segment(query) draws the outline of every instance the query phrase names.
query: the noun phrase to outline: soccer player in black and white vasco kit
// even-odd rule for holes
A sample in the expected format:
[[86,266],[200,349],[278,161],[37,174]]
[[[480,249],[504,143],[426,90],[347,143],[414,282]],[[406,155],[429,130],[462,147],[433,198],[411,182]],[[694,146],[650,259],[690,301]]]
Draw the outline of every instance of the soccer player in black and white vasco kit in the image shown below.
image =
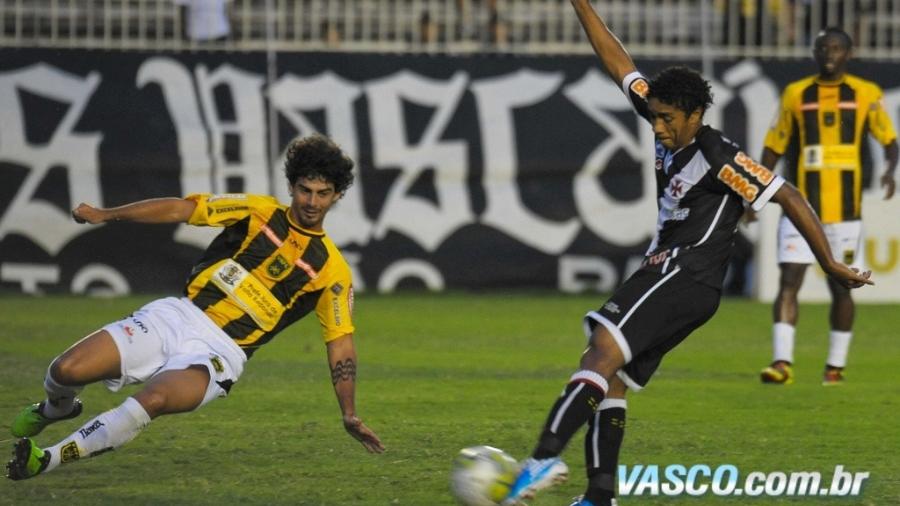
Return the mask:
[[810,245],[825,272],[850,289],[870,284],[868,272],[861,274],[833,259],[819,220],[796,188],[753,160],[719,132],[702,123],[704,112],[712,103],[709,84],[697,73],[684,67],[671,67],[649,80],[637,71],[631,58],[587,0],[571,0],[594,49],[610,77],[620,84],[638,114],[651,123],[656,139],[655,173],[659,211],[656,233],[640,269],[625,282],[599,310],[589,312],[583,321],[588,343],[580,359],[580,365],[552,407],[531,457],[526,460],[504,504],[512,505],[567,477],[568,469],[559,456],[576,431],[588,424],[584,447],[588,480],[586,492],[573,505],[603,506],[615,505],[615,479],[619,450],[624,434],[627,389],[638,390],[646,385],[665,354],[714,315],[720,301],[722,284],[736,229],[746,204],[759,211],[769,200],[778,203]]

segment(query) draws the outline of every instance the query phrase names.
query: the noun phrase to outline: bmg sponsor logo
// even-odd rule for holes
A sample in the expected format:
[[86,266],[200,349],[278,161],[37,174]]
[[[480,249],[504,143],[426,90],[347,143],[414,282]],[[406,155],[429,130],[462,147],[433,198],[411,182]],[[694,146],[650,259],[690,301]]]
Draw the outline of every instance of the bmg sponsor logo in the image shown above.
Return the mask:
[[767,472],[753,471],[742,478],[742,472],[733,464],[724,464],[713,467],[703,464],[689,465],[673,464],[661,468],[657,465],[638,465],[630,466],[620,465],[618,469],[618,495],[623,496],[659,495],[672,496],[686,495],[693,496],[713,495],[718,496],[743,496],[760,497],[800,496],[835,497],[858,496],[866,479],[870,476],[869,472],[847,472],[843,465],[836,465],[827,484],[823,479],[823,473],[816,471],[799,471],[789,472],[777,471]]

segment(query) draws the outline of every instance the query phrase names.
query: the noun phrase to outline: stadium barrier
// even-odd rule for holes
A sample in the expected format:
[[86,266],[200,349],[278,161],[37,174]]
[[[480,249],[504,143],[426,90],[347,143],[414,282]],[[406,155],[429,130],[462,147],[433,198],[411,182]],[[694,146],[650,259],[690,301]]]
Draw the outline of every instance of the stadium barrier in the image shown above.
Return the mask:
[[[248,192],[272,194],[288,201],[281,169],[282,149],[292,137],[319,131],[334,137],[358,163],[358,180],[329,216],[325,227],[350,261],[358,289],[386,292],[410,285],[437,290],[529,287],[570,292],[611,290],[638,265],[654,231],[656,216],[652,131],[635,117],[618,86],[599,71],[594,57],[402,55],[331,53],[282,53],[272,73],[265,52],[139,52],[45,49],[0,49],[0,165],[0,289],[28,293],[169,292],[180,289],[191,265],[217,230],[190,227],[114,223],[96,227],[74,224],[68,211],[81,201],[111,206],[145,198],[201,192]],[[757,157],[780,94],[785,83],[814,71],[812,64],[737,59],[719,62],[710,75],[717,101],[706,117]],[[866,211],[867,237],[872,242],[878,286],[860,291],[860,296],[896,300],[898,231],[885,213]],[[885,104],[896,123],[900,109],[900,77],[887,62],[851,67],[865,77],[877,77],[885,89]],[[877,173],[865,177],[869,205],[878,202]],[[650,75],[669,63],[661,60],[638,60],[639,66]],[[774,262],[763,260],[759,271],[773,279]],[[775,232],[746,231],[765,240]]]
[[[0,47],[45,47],[132,50],[171,50],[397,52],[469,54],[486,52],[528,54],[585,54],[591,50],[567,0],[230,0],[231,35],[223,42],[199,43],[182,37],[188,16],[171,0],[0,0]],[[602,0],[595,3],[634,55],[644,57],[729,59],[739,57],[770,58],[807,58],[811,38],[824,26],[841,25],[857,39],[857,56],[863,59],[900,59],[900,0]]]

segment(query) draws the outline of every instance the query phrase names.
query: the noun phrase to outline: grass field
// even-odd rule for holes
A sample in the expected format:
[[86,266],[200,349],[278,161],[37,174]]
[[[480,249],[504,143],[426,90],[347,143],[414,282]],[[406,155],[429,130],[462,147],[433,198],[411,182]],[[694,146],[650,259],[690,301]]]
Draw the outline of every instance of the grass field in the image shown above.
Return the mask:
[[[379,434],[389,450],[383,455],[371,455],[343,432],[315,320],[304,321],[280,335],[254,356],[229,398],[214,402],[196,413],[158,418],[134,441],[117,452],[66,466],[27,482],[1,481],[0,504],[152,504],[451,505],[447,470],[459,447],[490,443],[521,459],[530,451],[550,404],[574,369],[583,341],[580,318],[603,301],[601,297],[522,294],[481,294],[377,296],[358,295],[355,316],[360,363],[357,401],[361,416]],[[820,372],[827,349],[827,306],[803,306],[797,348],[797,383],[788,387],[762,386],[756,373],[770,358],[769,306],[742,300],[726,300],[713,320],[670,354],[645,392],[631,395],[621,464],[736,465],[744,477],[752,471],[820,471],[827,483],[835,466],[871,474],[860,497],[844,498],[648,497],[626,497],[619,503],[627,505],[900,504],[900,345],[897,334],[900,318],[896,305],[860,306],[846,386],[826,389],[820,385]],[[0,420],[6,425],[24,405],[42,398],[42,378],[50,359],[79,337],[134,310],[148,299],[23,298],[0,296]],[[571,481],[538,497],[532,505],[564,505],[583,490],[582,437],[578,434],[564,455],[574,474]],[[82,393],[87,413],[94,414],[118,405],[124,397],[94,384]],[[77,428],[73,421],[50,426],[36,441],[51,445]]]

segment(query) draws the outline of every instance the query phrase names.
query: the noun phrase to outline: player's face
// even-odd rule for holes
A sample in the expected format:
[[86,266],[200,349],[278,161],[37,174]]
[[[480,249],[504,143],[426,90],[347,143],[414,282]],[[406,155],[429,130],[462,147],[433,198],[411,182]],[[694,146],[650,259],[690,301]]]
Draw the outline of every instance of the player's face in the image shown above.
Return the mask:
[[847,46],[844,38],[837,34],[827,34],[817,38],[814,45],[813,54],[819,69],[820,77],[827,80],[836,80],[841,78],[845,72],[847,63],[851,55],[851,49]]
[[702,124],[702,110],[698,109],[689,114],[675,106],[663,102],[655,98],[648,99],[648,106],[651,115],[653,130],[656,137],[668,150],[677,150],[689,144]]
[[304,228],[314,231],[321,231],[324,218],[332,205],[340,199],[341,194],[336,192],[334,184],[319,178],[312,179],[298,178],[294,185],[290,187],[292,199],[291,206],[292,217]]

